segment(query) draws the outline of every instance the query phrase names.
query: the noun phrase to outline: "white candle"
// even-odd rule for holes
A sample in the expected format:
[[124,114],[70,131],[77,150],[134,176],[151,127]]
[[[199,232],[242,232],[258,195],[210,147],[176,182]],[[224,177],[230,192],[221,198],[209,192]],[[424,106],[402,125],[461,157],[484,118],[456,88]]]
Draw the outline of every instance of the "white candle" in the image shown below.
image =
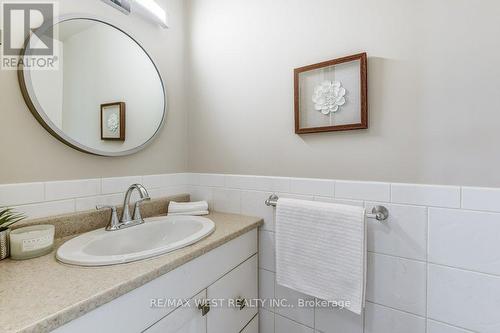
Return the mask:
[[11,258],[15,260],[23,260],[38,257],[49,253],[52,251],[54,240],[55,229],[53,225],[36,225],[38,226],[33,226],[16,229],[10,232],[10,246]]

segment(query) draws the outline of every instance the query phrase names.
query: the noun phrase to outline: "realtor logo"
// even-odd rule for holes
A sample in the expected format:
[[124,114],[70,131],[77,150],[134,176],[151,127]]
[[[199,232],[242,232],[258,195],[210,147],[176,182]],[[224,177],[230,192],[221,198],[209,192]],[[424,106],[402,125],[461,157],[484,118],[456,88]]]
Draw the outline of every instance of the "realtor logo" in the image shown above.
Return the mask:
[[[53,64],[57,59],[54,53],[54,31],[53,26],[55,14],[55,3],[51,2],[25,2],[21,1],[11,2],[2,2],[2,12],[1,16],[2,22],[2,69],[16,69],[19,64],[27,65],[29,61],[31,67],[43,69],[53,69],[48,65]],[[24,57],[19,58],[24,48]]]

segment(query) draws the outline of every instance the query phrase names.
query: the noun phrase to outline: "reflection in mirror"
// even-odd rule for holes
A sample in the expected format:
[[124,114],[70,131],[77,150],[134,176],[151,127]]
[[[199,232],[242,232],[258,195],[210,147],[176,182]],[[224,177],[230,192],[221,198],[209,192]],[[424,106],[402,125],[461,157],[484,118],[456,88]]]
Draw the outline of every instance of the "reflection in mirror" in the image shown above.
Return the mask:
[[23,78],[26,85],[25,97],[33,104],[32,111],[56,137],[78,149],[100,155],[124,155],[134,152],[153,138],[163,123],[165,110],[165,96],[161,78],[152,60],[139,44],[122,31],[106,23],[90,19],[69,19],[56,24],[56,46],[59,50],[59,65],[57,70],[37,70],[23,69]]

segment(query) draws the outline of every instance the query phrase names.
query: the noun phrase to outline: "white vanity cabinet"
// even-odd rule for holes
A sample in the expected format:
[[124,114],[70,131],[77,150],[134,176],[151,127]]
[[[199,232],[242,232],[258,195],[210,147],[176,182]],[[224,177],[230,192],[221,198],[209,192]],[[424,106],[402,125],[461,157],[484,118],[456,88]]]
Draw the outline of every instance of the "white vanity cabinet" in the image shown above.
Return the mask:
[[[234,306],[227,306],[228,299],[238,299],[250,301],[258,298],[258,249],[257,230],[254,229],[212,250],[141,286],[95,309],[55,330],[58,333],[116,332],[125,333],[247,333],[257,333],[254,327],[258,327],[257,306]],[[153,299],[191,300],[189,306],[167,307],[151,306]],[[210,310],[204,316],[201,309],[194,305],[197,301],[211,299],[223,299],[222,307],[211,304]],[[132,263],[131,269],[135,269]]]
[[209,299],[237,300],[231,305],[213,308],[208,314],[207,333],[229,333],[240,332],[252,319],[257,313],[257,309],[255,306],[251,307],[247,303],[258,298],[258,278],[257,257],[256,255],[223,277],[208,288],[207,293]]
[[178,308],[154,325],[145,331],[147,333],[205,333],[207,329],[207,325],[206,314],[205,316],[201,314],[201,310],[197,308],[194,304],[202,304],[206,299],[206,290],[205,290],[189,300],[190,306],[182,306]]
[[[145,331],[145,333],[234,333],[245,332],[246,327],[258,313],[257,308],[248,306],[249,301],[257,298],[258,294],[257,256],[255,255],[225,275],[199,294],[182,306],[178,308]],[[207,313],[203,313],[204,308],[198,308],[196,304],[205,305]],[[246,330],[251,333],[253,330]]]
[[259,333],[259,317],[257,314],[252,320],[241,332],[242,333]]

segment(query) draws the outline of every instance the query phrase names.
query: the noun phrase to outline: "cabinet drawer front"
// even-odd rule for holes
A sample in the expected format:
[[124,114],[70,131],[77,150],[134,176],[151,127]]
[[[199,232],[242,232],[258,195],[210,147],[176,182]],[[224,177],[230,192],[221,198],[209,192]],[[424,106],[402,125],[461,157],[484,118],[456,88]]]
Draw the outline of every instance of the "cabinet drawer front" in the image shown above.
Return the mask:
[[207,293],[209,299],[213,300],[224,299],[222,306],[212,307],[207,319],[208,333],[231,333],[240,332],[245,326],[258,312],[258,308],[253,304],[248,304],[243,308],[236,306],[230,306],[233,305],[227,302],[230,300],[243,299],[249,301],[257,299],[258,295],[258,278],[257,255],[255,255],[249,259],[223,277],[208,288]]
[[241,332],[242,333],[259,333],[259,317],[257,314],[252,320]]
[[180,307],[143,332],[148,333],[206,333],[206,316],[202,316],[201,310],[197,308],[196,304],[201,304],[206,298],[206,289],[189,301],[189,306]]
[[[208,286],[249,257],[257,252],[258,247],[257,238],[257,230],[255,229],[218,247],[201,256],[118,298],[70,322],[54,331],[58,333],[118,332],[123,333],[135,333],[140,332],[154,324],[171,312],[172,308],[154,309],[150,307],[151,300],[159,297],[175,299],[188,298]],[[124,315],[129,313],[135,314],[130,316]]]

